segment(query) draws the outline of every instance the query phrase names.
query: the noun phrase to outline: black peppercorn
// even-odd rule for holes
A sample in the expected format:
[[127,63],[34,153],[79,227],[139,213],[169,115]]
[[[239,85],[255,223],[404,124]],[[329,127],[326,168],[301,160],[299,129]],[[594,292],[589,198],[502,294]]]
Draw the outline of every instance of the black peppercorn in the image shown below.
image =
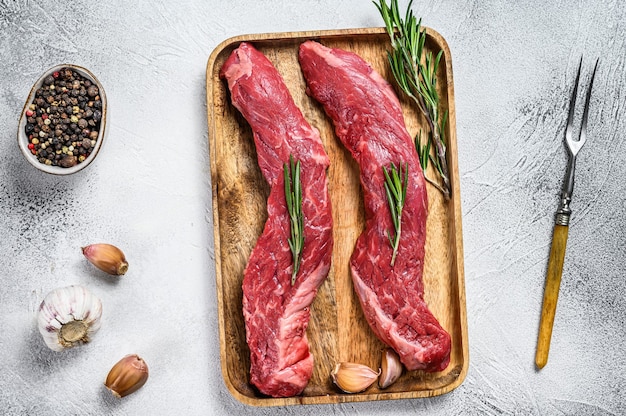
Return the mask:
[[87,90],[87,95],[90,97],[95,97],[97,94],[98,96],[98,88],[94,85],[90,85]]
[[92,141],[88,138],[86,138],[82,140],[81,144],[82,148],[86,149],[90,149],[92,147],[91,142]]
[[62,167],[67,167],[65,168],[71,167],[76,165],[78,161],[77,158],[72,155],[66,155],[61,159],[59,163]]

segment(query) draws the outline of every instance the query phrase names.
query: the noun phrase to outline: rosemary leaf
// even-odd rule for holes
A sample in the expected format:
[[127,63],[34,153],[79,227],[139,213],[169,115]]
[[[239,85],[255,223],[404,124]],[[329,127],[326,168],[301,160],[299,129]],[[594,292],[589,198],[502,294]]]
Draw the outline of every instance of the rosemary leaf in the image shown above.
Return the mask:
[[393,235],[391,231],[387,230],[387,235],[393,251],[391,262],[392,267],[395,263],[401,235],[401,222],[403,207],[406,199],[406,195],[408,184],[408,162],[404,166],[403,172],[403,165],[399,163],[399,169],[392,162],[389,167],[382,167],[385,180],[384,185],[394,229]]
[[293,262],[291,284],[294,285],[298,271],[299,271],[304,243],[304,224],[302,210],[302,192],[300,176],[301,165],[299,161],[295,162],[293,155],[290,155],[289,164],[285,163],[283,164],[285,195],[286,206],[290,219],[290,229],[291,237],[287,240],[292,254]]

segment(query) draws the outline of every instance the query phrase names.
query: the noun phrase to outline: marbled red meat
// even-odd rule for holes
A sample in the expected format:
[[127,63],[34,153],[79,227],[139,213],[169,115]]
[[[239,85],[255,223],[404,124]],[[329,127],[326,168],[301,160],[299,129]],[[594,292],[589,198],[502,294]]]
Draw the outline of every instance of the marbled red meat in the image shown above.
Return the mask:
[[[263,231],[252,252],[245,269],[243,283],[243,309],[246,331],[246,338],[250,351],[250,381],[264,394],[276,397],[286,397],[300,394],[306,386],[312,374],[313,364],[306,333],[310,315],[309,307],[329,271],[333,244],[331,206],[328,192],[326,172],[329,162],[317,130],[309,125],[294,102],[282,78],[270,61],[250,44],[242,43],[229,57],[221,69],[220,76],[227,80],[233,105],[240,111],[252,128],[260,168],[271,189],[267,203],[268,217]],[[301,263],[295,284],[291,284],[292,256],[288,243],[290,236],[290,221],[286,207],[283,171],[283,164],[289,161],[290,155],[301,162],[301,180],[303,191],[304,245]]]
[[[381,341],[390,346],[398,353],[404,365],[410,370],[440,371],[446,368],[449,362],[451,339],[428,308],[424,300],[423,273],[428,202],[424,178],[413,142],[406,129],[400,103],[391,86],[360,57],[348,51],[328,48],[316,42],[308,41],[300,46],[299,61],[307,83],[307,92],[321,103],[334,124],[336,134],[358,163],[366,217],[365,229],[358,239],[350,261],[352,280],[366,318],[371,328]],[[384,176],[382,167],[409,163],[409,181],[402,219],[402,233],[395,265],[391,266],[392,249],[386,232],[394,229],[384,187]]]

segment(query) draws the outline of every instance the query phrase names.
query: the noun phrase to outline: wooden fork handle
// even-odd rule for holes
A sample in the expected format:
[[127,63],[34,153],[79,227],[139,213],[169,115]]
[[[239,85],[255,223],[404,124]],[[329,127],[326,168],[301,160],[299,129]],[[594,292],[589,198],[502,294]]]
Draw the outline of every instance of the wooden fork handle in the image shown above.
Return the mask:
[[554,228],[545,286],[541,317],[535,361],[536,365],[539,369],[543,368],[547,363],[556,308],[559,292],[568,235],[568,226],[556,224]]

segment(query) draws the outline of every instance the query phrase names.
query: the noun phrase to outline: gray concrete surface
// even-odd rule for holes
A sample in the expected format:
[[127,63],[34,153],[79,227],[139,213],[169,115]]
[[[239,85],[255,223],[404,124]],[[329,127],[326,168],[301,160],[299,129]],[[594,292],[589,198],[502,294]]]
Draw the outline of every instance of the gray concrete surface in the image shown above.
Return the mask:
[[[470,368],[465,382],[450,394],[430,399],[283,408],[253,408],[238,403],[225,388],[220,371],[205,98],[205,68],[209,54],[221,41],[237,34],[381,26],[375,7],[368,0],[264,1],[20,1],[0,0],[0,319],[0,413],[6,415],[225,415],[350,415],[500,415],[626,415],[626,311],[624,275],[626,132],[626,9],[621,1],[570,2],[566,1],[418,1],[414,12],[446,38],[453,54],[463,215]],[[95,163],[72,177],[53,177],[35,171],[21,156],[15,142],[18,117],[31,85],[44,69],[65,61],[91,68],[105,86],[110,105],[107,142]],[[580,153],[571,228],[549,364],[538,373],[533,362],[553,217],[567,160],[562,143],[567,110],[567,97],[580,55],[584,54],[585,81],[596,56],[601,59],[591,104],[588,143]],[[106,320],[96,342],[60,355],[45,348],[34,323],[36,307],[49,289],[77,282],[88,286],[102,298]],[[143,355],[151,368],[150,380],[140,392],[121,401],[111,399],[101,384],[106,372],[119,357],[132,351]],[[94,272],[83,259],[79,247],[103,240],[123,247],[131,264],[127,277],[116,279]]]

